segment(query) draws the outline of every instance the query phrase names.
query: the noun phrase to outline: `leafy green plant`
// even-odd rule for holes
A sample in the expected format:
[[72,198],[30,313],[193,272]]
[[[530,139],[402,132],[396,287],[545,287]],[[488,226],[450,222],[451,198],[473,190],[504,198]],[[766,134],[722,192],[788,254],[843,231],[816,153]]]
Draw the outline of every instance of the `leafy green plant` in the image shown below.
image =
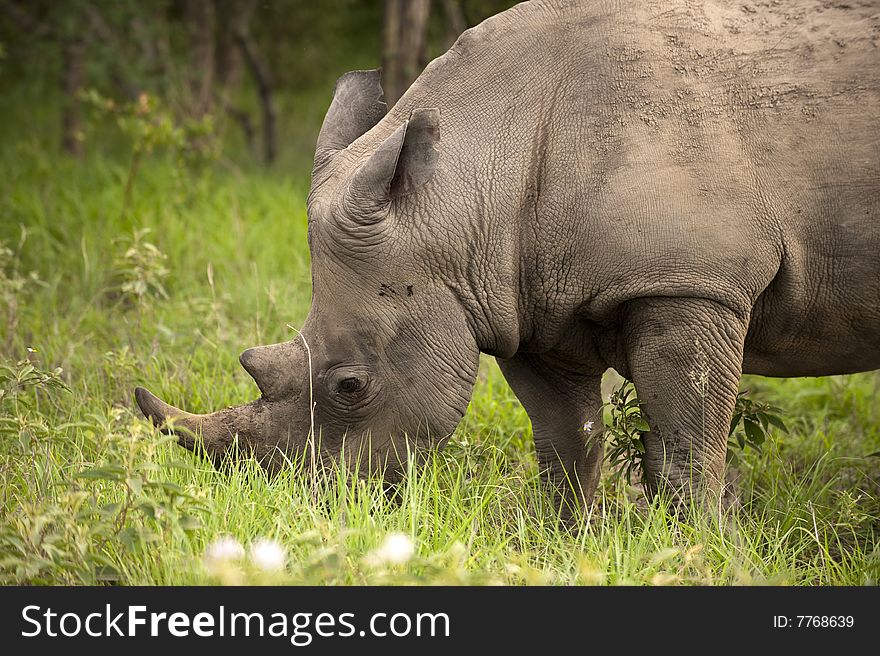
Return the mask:
[[[644,436],[650,428],[642,412],[641,405],[632,382],[626,380],[612,393],[606,405],[605,422],[606,458],[615,474],[630,483],[641,478],[643,472],[643,458],[645,453]],[[783,410],[768,403],[761,403],[748,398],[748,390],[738,393],[728,435],[728,459],[735,457],[734,453],[750,447],[759,451],[771,433],[771,427],[785,432],[789,431],[781,417]]]
[[643,459],[645,452],[643,437],[650,429],[642,413],[641,405],[632,382],[626,380],[611,394],[608,404],[609,411],[606,415],[604,435],[606,442],[606,458],[616,476],[621,477],[629,483],[641,479],[643,473]]
[[[59,391],[70,391],[61,378],[62,369],[45,370],[28,360],[0,365],[0,443],[3,455],[3,520],[0,524],[0,581],[8,583],[93,583],[123,579],[119,558],[153,546],[158,547],[199,527],[204,504],[191,492],[170,480],[175,470],[192,468],[187,462],[165,459],[165,444],[174,437],[159,436],[141,420],[135,420],[127,409],[113,408],[105,415],[90,415],[85,421],[54,424],[46,421],[38,402],[40,398],[49,399]],[[76,455],[82,464],[72,468],[62,464]],[[36,500],[27,495],[33,488],[42,491]]]
[[8,351],[11,347],[11,341],[17,328],[19,320],[19,309],[22,297],[30,288],[40,284],[40,280],[35,272],[23,273],[20,268],[20,255],[27,237],[27,230],[22,226],[20,240],[14,251],[0,240],[0,307],[5,315],[2,322],[5,326],[6,341],[5,346]]
[[[188,462],[175,459],[167,460],[161,457],[167,443],[177,441],[175,436],[158,435],[142,421],[133,419],[127,410],[113,408],[107,417],[93,416],[91,425],[84,433],[87,448],[101,455],[100,459],[91,466],[76,472],[69,483],[74,489],[88,493],[91,504],[86,508],[84,517],[104,526],[110,532],[102,535],[105,540],[117,540],[126,550],[137,551],[155,543],[160,543],[170,535],[195,529],[200,526],[199,514],[204,509],[196,495],[170,480],[167,474],[173,470],[193,468]],[[109,504],[101,502],[107,495],[116,499]],[[111,489],[114,494],[106,495]]]
[[121,131],[132,140],[132,148],[122,201],[122,216],[127,215],[131,205],[134,186],[141,167],[143,156],[164,148],[175,155],[180,180],[180,169],[193,169],[215,160],[220,156],[221,146],[212,117],[209,113],[196,118],[185,116],[178,116],[158,97],[142,91],[134,101],[120,103],[102,95],[96,89],[87,89],[80,94],[81,99],[102,119],[114,119]]
[[62,379],[62,368],[56,368],[50,371],[41,369],[29,360],[22,360],[12,364],[6,363],[0,364],[0,443],[4,448],[4,452],[12,452],[24,455],[30,454],[36,445],[44,443],[53,436],[53,432],[41,414],[38,402],[40,397],[50,398],[54,392],[61,390],[70,391]]
[[[22,393],[30,389],[40,389],[47,391],[62,389],[66,391],[70,391],[61,376],[63,370],[59,367],[50,371],[40,369],[29,360],[22,360],[12,365],[5,363],[0,365],[0,407],[4,407],[4,404],[15,404],[16,410],[20,406],[31,407],[28,398]],[[28,349],[35,354],[36,349]]]
[[[771,427],[775,427],[783,432],[789,431],[781,417],[783,410],[768,403],[760,403],[748,398],[748,391],[742,391],[737,396],[734,413],[732,417],[728,434],[729,442],[729,447],[737,447],[742,450],[749,446],[760,451],[762,446],[770,434]],[[728,448],[728,454],[732,451]]]
[[163,283],[169,272],[164,263],[168,258],[157,246],[146,239],[150,232],[147,227],[134,231],[130,236],[113,240],[119,251],[114,261],[114,271],[115,281],[112,291],[119,296],[139,303],[146,298],[153,297],[169,298]]

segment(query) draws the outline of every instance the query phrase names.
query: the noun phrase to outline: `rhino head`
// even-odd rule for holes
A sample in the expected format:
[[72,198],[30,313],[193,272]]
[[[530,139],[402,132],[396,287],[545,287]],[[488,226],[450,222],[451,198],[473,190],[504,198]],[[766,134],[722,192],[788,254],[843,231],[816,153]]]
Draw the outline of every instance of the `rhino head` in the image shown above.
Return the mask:
[[445,283],[444,238],[424,227],[438,207],[428,192],[439,157],[439,110],[430,108],[414,109],[405,116],[386,116],[378,71],[354,71],[340,78],[318,139],[308,205],[313,294],[311,308],[300,334],[292,341],[247,349],[239,359],[258,386],[262,396],[253,402],[206,415],[194,415],[168,405],[143,388],[136,389],[135,398],[142,412],[163,430],[177,433],[182,446],[193,449],[199,438],[212,459],[221,460],[235,448],[250,453],[271,471],[289,459],[313,457],[321,466],[339,462],[357,472],[380,471],[389,479],[398,478],[410,453],[423,453],[421,447],[443,443],[466,411],[477,370],[479,350],[455,286]]

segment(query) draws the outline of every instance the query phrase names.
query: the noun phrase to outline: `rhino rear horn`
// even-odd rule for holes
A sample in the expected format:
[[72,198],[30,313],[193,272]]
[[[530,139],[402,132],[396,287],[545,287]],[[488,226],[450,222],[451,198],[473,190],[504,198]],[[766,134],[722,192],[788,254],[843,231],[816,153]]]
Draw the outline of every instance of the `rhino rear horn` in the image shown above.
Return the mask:
[[378,123],[384,116],[387,109],[380,80],[382,75],[378,69],[352,71],[344,74],[337,81],[334,92],[334,96],[325,118],[317,140],[314,164],[315,169],[319,169],[337,152],[346,148]]
[[354,216],[370,216],[384,209],[394,198],[415,192],[431,178],[436,166],[438,155],[440,111],[436,108],[422,108],[413,110],[409,119],[394,131],[355,172],[348,187],[346,206]]

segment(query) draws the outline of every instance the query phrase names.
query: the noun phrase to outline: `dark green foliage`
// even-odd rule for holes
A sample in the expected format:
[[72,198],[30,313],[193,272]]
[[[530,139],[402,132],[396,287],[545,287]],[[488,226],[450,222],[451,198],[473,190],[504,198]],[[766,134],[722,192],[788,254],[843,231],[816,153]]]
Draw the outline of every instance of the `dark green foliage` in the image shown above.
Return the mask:
[[[11,469],[26,483],[25,489],[4,487],[3,509],[15,503],[17,512],[0,523],[0,583],[97,583],[122,579],[120,559],[152,547],[161,552],[162,545],[176,534],[198,529],[204,506],[192,493],[169,480],[168,471],[193,468],[188,462],[158,458],[172,437],[158,436],[120,409],[114,409],[107,415],[90,415],[77,422],[47,423],[45,406],[55,405],[55,395],[72,391],[62,380],[62,369],[44,370],[28,359],[12,365],[0,364],[0,450],[4,475]],[[88,466],[65,467],[63,462],[77,460]],[[25,490],[39,493],[36,498],[22,499]]]
[[743,391],[738,394],[735,409],[731,421],[728,436],[730,440],[730,446],[745,449],[747,445],[759,450],[770,435],[771,428],[775,428],[785,433],[788,429],[782,419],[783,410],[773,405],[754,401],[748,397],[748,391]]
[[606,460],[615,476],[623,478],[628,484],[643,478],[643,458],[645,451],[643,437],[650,429],[642,414],[641,407],[634,385],[629,381],[625,380],[611,395],[607,405],[609,411],[606,415],[604,437],[606,441]]
[[[632,382],[626,380],[612,393],[606,406],[605,421],[606,459],[615,475],[623,478],[628,484],[643,478],[644,435],[651,430],[642,413],[641,405]],[[781,417],[783,410],[771,404],[754,401],[748,397],[748,390],[738,393],[728,435],[729,440],[728,459],[734,458],[737,450],[742,451],[748,446],[760,451],[762,446],[771,435],[772,427],[787,433],[787,428]]]

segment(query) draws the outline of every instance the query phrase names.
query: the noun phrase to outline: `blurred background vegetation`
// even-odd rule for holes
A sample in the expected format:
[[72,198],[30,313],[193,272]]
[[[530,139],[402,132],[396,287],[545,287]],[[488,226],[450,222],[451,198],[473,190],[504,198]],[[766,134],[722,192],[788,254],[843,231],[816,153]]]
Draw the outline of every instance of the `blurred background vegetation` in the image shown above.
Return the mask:
[[[0,134],[5,144],[30,133],[49,141],[71,157],[82,158],[94,151],[116,147],[108,134],[92,125],[90,111],[100,97],[120,107],[146,96],[161,102],[175,124],[184,127],[207,121],[229,166],[272,165],[300,178],[308,172],[315,137],[333,91],[333,80],[348,70],[383,67],[383,83],[391,105],[431,59],[444,52],[464,29],[516,3],[503,0],[155,0],[1,0],[0,5],[0,80],[5,108]],[[202,134],[186,145],[200,156],[218,145]]]

